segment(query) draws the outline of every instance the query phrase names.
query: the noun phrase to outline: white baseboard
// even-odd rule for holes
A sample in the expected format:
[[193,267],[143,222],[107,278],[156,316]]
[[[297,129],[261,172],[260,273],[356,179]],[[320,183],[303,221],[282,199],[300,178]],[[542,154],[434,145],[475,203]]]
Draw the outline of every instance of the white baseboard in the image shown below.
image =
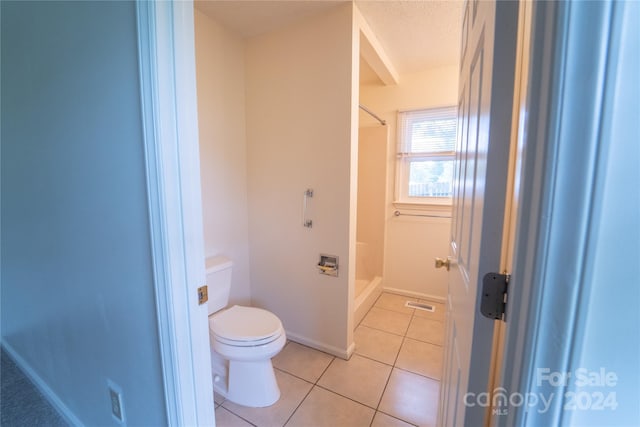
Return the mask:
[[1,343],[3,349],[4,349],[14,362],[39,390],[52,406],[60,415],[66,421],[71,425],[78,426],[84,425],[49,386],[27,362],[17,353],[13,347],[4,340]]
[[390,293],[416,298],[428,300],[444,304],[446,301],[446,297],[437,296],[423,293],[404,290],[395,288],[387,287],[383,287],[383,291]]
[[295,342],[324,352],[346,360],[350,358],[353,353],[355,349],[355,343],[352,342],[346,350],[341,349],[324,343],[319,342],[297,334],[286,331],[287,339]]

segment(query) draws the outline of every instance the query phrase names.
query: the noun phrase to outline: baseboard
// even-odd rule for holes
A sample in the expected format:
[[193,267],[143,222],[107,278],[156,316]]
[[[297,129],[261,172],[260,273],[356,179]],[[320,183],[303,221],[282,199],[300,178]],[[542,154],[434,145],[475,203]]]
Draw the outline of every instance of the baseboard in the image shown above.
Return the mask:
[[343,359],[348,360],[354,352],[355,348],[355,343],[351,343],[345,352],[345,350],[320,342],[316,341],[300,335],[287,331],[286,330],[287,339],[306,346],[316,349]]
[[44,397],[59,414],[66,421],[71,425],[78,426],[82,426],[83,424],[64,403],[42,378],[37,373],[15,350],[13,347],[4,340],[2,340],[1,345],[2,347],[18,367],[30,380],[42,394]]
[[353,354],[355,351],[356,346],[355,342],[352,342],[349,346],[347,350],[347,356],[346,360],[350,359]]
[[354,315],[354,330],[358,326],[367,313],[373,306],[383,290],[382,283],[382,277],[376,276],[369,284],[363,292],[355,299],[354,308],[355,306]]
[[417,292],[409,291],[401,289],[386,287],[383,286],[383,291],[390,293],[416,298],[434,301],[434,302],[445,303],[446,301],[446,297],[436,296],[428,294]]

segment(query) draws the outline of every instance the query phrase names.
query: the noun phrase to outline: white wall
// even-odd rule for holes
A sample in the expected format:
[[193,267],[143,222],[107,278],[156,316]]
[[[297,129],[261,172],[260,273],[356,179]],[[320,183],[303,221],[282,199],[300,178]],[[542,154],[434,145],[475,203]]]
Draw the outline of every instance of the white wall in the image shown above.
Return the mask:
[[[345,354],[351,339],[348,329],[349,307],[349,262],[350,240],[355,240],[355,230],[350,230],[351,182],[355,183],[355,171],[351,169],[352,147],[352,122],[355,118],[353,94],[353,47],[352,4],[347,4],[318,16],[249,40],[247,45],[246,68],[249,217],[252,293],[253,304],[269,309],[279,316],[291,337],[337,354]],[[320,275],[316,267],[320,253],[334,254],[340,257],[340,274],[337,278]],[[309,205],[309,218],[313,220],[313,229],[303,228],[301,215],[303,191],[308,188],[315,190]]]
[[39,380],[48,398],[56,400],[71,422],[80,425],[115,425],[107,385],[108,378],[121,387],[124,411],[129,425],[167,425],[155,304],[140,95],[135,3],[128,2],[1,2],[2,75],[1,238],[2,293],[1,304],[2,344],[17,358],[20,367]]
[[247,191],[245,96],[245,74],[244,41],[228,31],[202,12],[195,10],[195,36],[199,134],[205,256],[226,255],[234,261],[230,303],[250,304],[249,249]]
[[[361,84],[360,89],[360,102],[387,121],[390,134],[387,157],[387,191],[384,283],[384,287],[403,291],[412,294],[442,298],[446,295],[447,278],[446,271],[434,269],[433,257],[446,257],[448,253],[448,236],[450,225],[449,219],[404,216],[396,217],[392,213],[397,209],[392,205],[395,185],[396,149],[396,123],[398,110],[406,110],[457,105],[458,65],[428,70],[410,75],[401,75],[399,84],[394,86],[384,86],[380,84]],[[376,123],[369,116],[361,112],[360,116],[361,126]]]

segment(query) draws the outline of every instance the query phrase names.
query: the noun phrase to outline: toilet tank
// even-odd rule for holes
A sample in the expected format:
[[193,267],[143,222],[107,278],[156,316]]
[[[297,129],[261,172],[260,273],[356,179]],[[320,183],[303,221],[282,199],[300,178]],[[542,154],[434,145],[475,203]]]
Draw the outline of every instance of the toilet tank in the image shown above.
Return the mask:
[[226,307],[228,303],[231,283],[232,261],[228,258],[224,256],[215,256],[206,259],[206,281],[208,288],[208,314],[210,315]]

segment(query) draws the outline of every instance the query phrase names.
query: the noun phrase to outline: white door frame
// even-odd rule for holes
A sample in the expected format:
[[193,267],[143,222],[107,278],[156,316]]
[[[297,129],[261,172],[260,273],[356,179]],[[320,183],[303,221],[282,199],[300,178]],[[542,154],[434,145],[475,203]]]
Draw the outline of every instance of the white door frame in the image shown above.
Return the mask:
[[[571,265],[554,263],[569,246],[580,247],[591,231],[589,221],[593,208],[589,203],[598,183],[594,180],[586,185],[583,176],[591,176],[595,161],[597,128],[585,126],[583,112],[594,105],[571,105],[564,96],[574,83],[563,62],[567,40],[593,48],[599,44],[592,37],[607,37],[606,18],[622,7],[620,2],[598,4],[603,13],[570,28],[567,20],[585,4],[539,2],[534,4],[530,85],[528,92],[532,97],[528,106],[519,203],[516,250],[507,313],[509,323],[503,359],[503,384],[512,393],[536,392],[534,366],[548,366],[553,370],[565,371],[579,342],[572,340],[563,343],[562,348],[549,346],[550,340],[541,333],[541,327],[550,324],[572,337],[585,323],[577,308],[588,293],[577,295],[574,287],[548,289],[563,280],[567,267],[582,272],[588,260],[586,252],[578,254]],[[138,1],[137,6],[142,101],[156,295],[168,423],[172,425],[215,425],[208,343],[208,323],[196,321],[206,316],[206,306],[197,307],[195,287],[205,282],[199,173],[192,2],[156,2]],[[550,412],[543,414],[526,413],[527,407],[512,407],[508,415],[497,419],[499,425],[541,424],[554,425],[563,420],[559,398]],[[563,188],[581,193],[584,210],[555,204]],[[569,166],[558,153],[561,140],[564,149],[581,158],[571,157]],[[605,67],[607,57],[594,55],[594,67]],[[556,226],[573,226],[572,233],[557,233]],[[552,290],[558,298],[543,300],[542,294]],[[587,138],[566,138],[571,129]],[[602,111],[592,108],[594,124]],[[557,126],[562,118],[565,127]],[[566,129],[569,121],[575,128]],[[567,86],[553,86],[559,82]]]
[[[538,368],[548,369],[550,373],[566,373],[572,371],[582,352],[581,342],[588,320],[587,306],[591,290],[591,268],[594,250],[592,239],[601,222],[599,196],[603,182],[603,161],[612,143],[606,133],[609,96],[615,79],[618,49],[624,2],[534,2],[533,7],[529,76],[525,119],[521,123],[519,133],[524,139],[521,152],[522,167],[515,255],[507,306],[507,330],[502,369],[502,387],[508,397],[518,395],[555,396],[544,411],[522,405],[508,406],[505,415],[494,418],[495,425],[562,425],[570,422],[571,413],[564,410],[566,387],[540,380]],[[590,71],[590,78],[575,78],[586,70]]]
[[156,2],[143,0],[137,2],[138,36],[142,113],[144,131],[151,238],[160,347],[163,370],[167,418],[169,425],[215,425],[206,304],[199,307],[197,300],[197,287],[205,283],[204,255],[200,184],[195,65],[193,2]]

